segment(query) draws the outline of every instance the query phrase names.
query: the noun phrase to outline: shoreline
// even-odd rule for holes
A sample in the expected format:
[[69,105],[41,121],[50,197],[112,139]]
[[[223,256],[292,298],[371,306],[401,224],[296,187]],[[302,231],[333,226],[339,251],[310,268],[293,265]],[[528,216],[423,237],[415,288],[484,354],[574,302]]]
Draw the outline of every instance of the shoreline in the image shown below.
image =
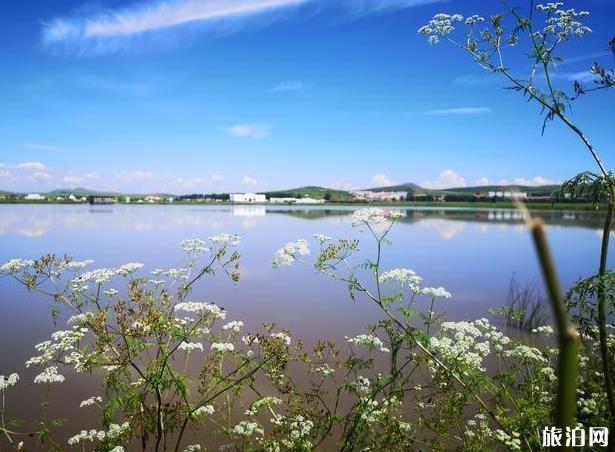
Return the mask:
[[[287,207],[328,207],[332,208],[339,207],[389,207],[410,208],[414,207],[449,208],[504,209],[517,210],[515,204],[508,202],[457,202],[453,201],[445,202],[331,202],[311,204],[255,203],[235,203],[226,201],[220,202],[200,202],[186,201],[139,203],[135,202],[125,203],[97,204],[91,204],[84,202],[32,201],[18,200],[14,201],[0,200],[0,205],[83,205],[106,206],[122,205],[139,206],[169,205],[214,206],[264,206]],[[534,202],[525,204],[529,210],[543,210],[592,211],[602,211],[606,209],[601,206],[596,206],[590,203],[562,203]]]

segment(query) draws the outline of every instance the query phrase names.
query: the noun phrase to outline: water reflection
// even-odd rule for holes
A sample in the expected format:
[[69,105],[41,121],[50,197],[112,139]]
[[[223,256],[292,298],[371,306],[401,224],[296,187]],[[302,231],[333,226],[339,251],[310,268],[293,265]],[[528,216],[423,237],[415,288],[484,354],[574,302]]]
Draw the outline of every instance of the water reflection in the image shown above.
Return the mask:
[[[244,228],[254,227],[258,220],[270,215],[283,215],[307,220],[332,219],[336,218],[348,225],[351,221],[351,215],[358,207],[341,206],[337,207],[317,207],[267,206],[262,205],[248,206],[109,206],[93,208],[81,205],[38,205],[2,205],[0,209],[0,235],[12,234],[28,237],[41,237],[49,233],[54,229],[59,230],[88,228],[93,229],[100,228],[112,220],[114,228],[136,231],[156,230],[188,226],[201,226],[219,230],[222,225],[218,219],[228,216],[243,218]],[[415,208],[405,208],[400,224],[418,223],[423,227],[436,230],[442,238],[450,239],[462,233],[467,223],[478,223],[521,224],[523,221],[521,213],[512,209]],[[550,211],[546,210],[533,213],[543,218],[548,225],[570,226],[601,229],[601,214],[591,211]],[[486,231],[485,227],[478,225],[481,230]]]
[[[355,238],[360,240],[359,263],[374,255],[375,247],[366,234],[350,226],[353,207],[329,206],[195,206],[185,205],[115,206],[102,212],[82,205],[0,205],[0,263],[14,257],[35,258],[50,252],[60,255],[67,253],[78,259],[93,258],[96,267],[114,266],[128,262],[145,262],[147,270],[180,266],[183,256],[178,245],[185,238],[205,237],[223,232],[241,234],[241,281],[236,285],[220,277],[208,279],[191,294],[195,300],[213,301],[228,310],[231,318],[244,321],[246,331],[260,331],[262,323],[271,322],[289,330],[308,345],[320,338],[333,338],[338,340],[366,332],[366,326],[381,319],[380,311],[363,299],[351,302],[345,285],[318,275],[310,269],[299,266],[274,271],[269,264],[276,249],[290,241],[320,233],[336,238]],[[390,234],[391,245],[385,246],[382,264],[386,270],[398,267],[412,268],[422,276],[426,286],[443,286],[454,296],[437,308],[447,312],[448,319],[465,320],[487,316],[489,307],[503,304],[513,273],[521,283],[540,277],[530,237],[519,215],[513,210],[482,209],[416,208],[404,210],[404,216]],[[21,371],[23,381],[32,381],[34,369],[23,369],[24,362],[32,356],[33,345],[46,339],[55,327],[51,321],[49,303],[6,279],[0,279],[0,343],[10,345],[0,348],[1,372]],[[570,212],[540,211],[549,226],[549,238],[561,280],[566,287],[579,278],[594,273],[598,261],[600,216],[594,212]],[[91,387],[71,377],[71,385],[64,388],[57,406],[78,406],[79,401],[91,396]],[[23,405],[15,415],[26,417],[41,396],[24,384],[18,389]],[[69,427],[72,432],[84,427],[77,422]]]

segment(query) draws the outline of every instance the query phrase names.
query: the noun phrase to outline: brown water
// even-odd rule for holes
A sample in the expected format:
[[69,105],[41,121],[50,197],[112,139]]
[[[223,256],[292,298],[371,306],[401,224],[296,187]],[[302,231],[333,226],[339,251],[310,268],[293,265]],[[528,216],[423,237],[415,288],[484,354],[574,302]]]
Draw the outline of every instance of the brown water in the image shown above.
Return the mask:
[[[361,240],[361,258],[368,257],[375,249],[368,237],[350,226],[350,216],[355,208],[339,207],[192,206],[184,205],[91,207],[84,205],[0,205],[0,263],[14,257],[35,258],[46,253],[69,254],[78,259],[95,259],[95,266],[113,266],[128,262],[144,262],[147,269],[181,266],[182,253],[178,243],[184,238],[202,238],[224,232],[241,234],[241,281],[235,285],[223,278],[209,279],[200,285],[193,297],[215,302],[228,310],[230,319],[244,321],[247,330],[258,330],[262,322],[273,322],[292,331],[294,336],[310,344],[318,338],[337,338],[364,333],[366,324],[381,319],[378,309],[363,300],[352,303],[343,284],[325,278],[306,268],[296,267],[272,270],[270,261],[275,251],[287,242],[321,233],[335,237],[357,238]],[[390,232],[391,245],[385,249],[383,268],[408,267],[421,274],[426,285],[444,286],[454,297],[440,305],[452,319],[471,319],[486,316],[488,307],[503,304],[508,286],[513,274],[518,281],[527,282],[539,277],[534,252],[529,235],[514,210],[432,209],[407,209],[407,216]],[[0,279],[0,374],[20,373],[22,380],[11,392],[10,409],[11,416],[32,419],[37,416],[43,388],[31,383],[36,371],[22,365],[33,354],[33,345],[46,339],[54,329],[47,300],[41,296],[30,294],[9,279]],[[549,237],[562,281],[567,285],[593,272],[598,262],[600,218],[593,212],[549,212],[539,213],[547,220]],[[70,376],[70,381],[52,390],[52,412],[73,418],[65,429],[71,435],[92,424],[87,412],[78,408],[79,402],[99,392],[88,376]]]

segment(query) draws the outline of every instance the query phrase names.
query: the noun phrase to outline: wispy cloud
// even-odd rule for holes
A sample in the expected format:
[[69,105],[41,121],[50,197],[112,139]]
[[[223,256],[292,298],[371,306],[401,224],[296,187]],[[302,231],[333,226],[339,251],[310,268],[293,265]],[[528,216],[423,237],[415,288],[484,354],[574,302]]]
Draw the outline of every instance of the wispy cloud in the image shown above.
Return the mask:
[[20,163],[15,165],[16,168],[19,169],[30,171],[43,171],[47,169],[46,165],[40,162],[28,161],[30,162],[26,162]]
[[437,178],[431,180],[423,181],[420,185],[425,188],[434,189],[442,189],[449,188],[464,187],[467,185],[465,179],[459,174],[452,170],[445,170],[440,173]]
[[302,90],[306,87],[305,86],[303,82],[299,80],[294,80],[296,81],[284,81],[275,86],[271,91],[275,92],[286,91],[293,91]]
[[19,144],[21,147],[33,150],[40,151],[68,152],[68,149],[58,147],[44,144],[25,142],[23,142]]
[[444,0],[150,0],[114,9],[108,9],[101,12],[53,18],[43,25],[43,44],[53,50],[59,50],[75,54],[116,52],[128,49],[141,36],[164,30],[178,29],[182,26],[197,23],[202,24],[201,31],[212,31],[232,25],[234,30],[239,29],[238,25],[247,19],[259,16],[272,20],[279,20],[282,16],[276,13],[283,10],[287,11],[299,6],[309,6],[319,9],[331,7],[340,7],[353,17],[440,2]]
[[391,186],[395,184],[393,180],[392,180],[384,174],[378,174],[373,176],[372,175],[371,182],[372,184],[377,187],[382,187]]
[[553,79],[563,80],[571,82],[576,81],[587,83],[597,79],[596,75],[591,73],[590,71],[580,71],[576,72],[553,72],[549,75]]
[[517,185],[531,186],[535,186],[550,185],[557,184],[558,182],[552,179],[540,176],[536,176],[530,179],[522,178],[514,178],[513,183]]
[[244,176],[242,179],[241,184],[246,187],[252,187],[258,184],[258,182],[255,178],[248,176]]
[[261,139],[266,138],[269,134],[271,127],[270,125],[262,124],[237,124],[224,129],[233,136],[242,138]]
[[477,115],[493,113],[493,109],[486,107],[454,107],[452,108],[441,109],[427,110],[428,111],[408,112],[407,115],[432,116],[455,115]]

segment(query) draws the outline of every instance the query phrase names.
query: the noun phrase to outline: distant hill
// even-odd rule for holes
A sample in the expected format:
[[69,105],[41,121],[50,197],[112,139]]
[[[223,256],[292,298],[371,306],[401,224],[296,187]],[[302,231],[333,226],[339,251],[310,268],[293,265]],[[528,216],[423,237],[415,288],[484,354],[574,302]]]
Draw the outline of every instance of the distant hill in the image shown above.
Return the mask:
[[403,183],[405,184],[394,185],[392,186],[378,187],[366,189],[365,190],[381,192],[390,192],[403,191],[407,192],[412,190],[417,191],[424,191],[421,187],[414,183]]
[[323,199],[327,198],[333,200],[347,200],[352,199],[352,195],[345,191],[316,186],[304,186],[290,189],[264,192],[259,192],[269,197],[304,197],[308,196],[317,199]]
[[517,191],[535,195],[551,195],[555,191],[559,189],[559,185],[528,186],[521,185],[490,185],[486,186],[481,186],[465,187],[451,188],[440,190],[442,192],[462,194],[472,194],[477,192],[502,191]]
[[59,188],[43,194],[49,197],[55,197],[60,196],[65,197],[71,195],[71,194],[78,197],[104,194],[109,195],[118,195],[118,193],[104,192],[80,187],[71,189],[69,188]]

